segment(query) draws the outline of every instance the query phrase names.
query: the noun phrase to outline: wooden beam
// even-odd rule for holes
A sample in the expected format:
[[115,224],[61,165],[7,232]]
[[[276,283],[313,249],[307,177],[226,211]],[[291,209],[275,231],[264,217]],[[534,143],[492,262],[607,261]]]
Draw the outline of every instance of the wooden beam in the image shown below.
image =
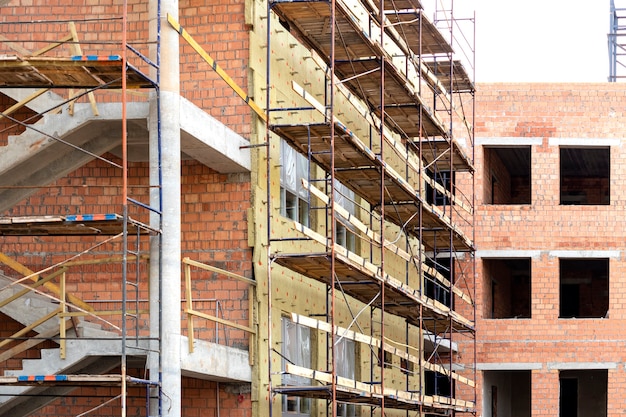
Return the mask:
[[[68,22],[72,43],[70,44],[70,48],[74,56],[83,56],[82,51],[80,45],[76,27],[74,22]],[[94,116],[100,116],[98,111],[94,93],[91,90],[87,95],[91,106],[92,112]],[[76,100],[72,100],[69,105],[69,114],[72,115],[74,114],[74,107]],[[76,95],[80,95],[86,90],[81,89],[77,91]],[[74,96],[72,88],[69,91],[70,98]]]
[[[417,405],[420,403],[435,407],[461,409],[463,410],[474,407],[474,403],[469,401],[453,399],[439,396],[429,396],[418,393],[401,390],[386,388],[382,391],[380,385],[367,384],[347,378],[336,376],[335,381],[337,385],[358,390],[370,397],[382,395],[409,404],[413,403]],[[327,384],[331,384],[333,378],[331,373],[306,368],[287,363],[286,366],[286,372],[290,374],[315,380]]]
[[233,90],[236,94],[246,102],[251,108],[263,121],[268,120],[264,110],[255,103],[252,99],[217,63],[193,38],[174,18],[173,16],[168,13],[167,18],[169,23],[181,36],[211,67]]
[[[21,353],[44,342],[48,339],[50,339],[58,335],[59,333],[58,329],[52,329],[45,332],[40,333],[34,338],[30,338],[15,346],[14,347],[2,352],[0,355],[0,363],[4,362]],[[66,328],[69,329],[73,326],[71,320],[68,320],[66,324]]]
[[292,313],[291,315],[292,321],[310,328],[317,329],[341,337],[369,345],[378,349],[382,347],[382,349],[403,359],[413,363],[426,369],[440,373],[474,388],[475,382],[438,364],[434,364],[410,354],[407,352],[387,343],[382,343],[380,339],[337,326],[336,325],[333,332],[331,324],[323,321]]
[[[335,211],[350,222],[354,227],[378,245],[384,244],[384,247],[408,262],[410,262],[419,268],[419,260],[412,255],[398,247],[394,244],[385,239],[382,239],[380,235],[369,228],[358,219],[352,215],[344,208],[336,204],[334,206]],[[470,305],[473,305],[472,299],[459,288],[455,286],[433,267],[429,267],[422,262],[421,267],[422,271],[427,273],[432,276],[444,286],[444,288],[449,289],[452,287],[452,292]],[[317,198],[323,203],[327,205],[330,203],[330,198],[320,190],[310,184],[304,179],[301,180],[304,188],[309,190],[313,196]]]
[[4,110],[0,116],[0,120],[5,116],[11,115],[11,114],[25,106],[29,103],[49,90],[49,89],[45,88],[36,91],[24,99],[5,110]]
[[[31,280],[36,282],[40,279],[40,275],[6,255],[6,254],[0,252],[0,263],[2,263],[19,273],[30,278]],[[94,311],[93,307],[72,294],[68,294],[67,299],[71,304],[89,312],[93,312]],[[43,286],[52,292],[58,297],[61,295],[59,287],[52,283],[47,282]]]

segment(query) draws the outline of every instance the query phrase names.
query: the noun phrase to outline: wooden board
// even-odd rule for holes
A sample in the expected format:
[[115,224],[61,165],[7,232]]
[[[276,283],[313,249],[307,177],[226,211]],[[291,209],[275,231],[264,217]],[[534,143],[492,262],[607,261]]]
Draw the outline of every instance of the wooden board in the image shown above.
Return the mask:
[[[122,233],[124,224],[123,217],[117,214],[99,214],[95,215],[63,216],[42,216],[8,217],[0,218],[0,235],[5,236],[56,236],[79,235],[116,235]],[[129,218],[127,227],[129,233],[153,234],[157,233],[157,231],[142,223]]]
[[[23,58],[15,56],[0,56],[0,87],[18,87],[31,88],[35,87],[84,88],[104,87],[109,88],[121,88],[122,69],[123,64],[120,56],[97,57],[85,56],[62,58],[40,57],[31,57]],[[147,77],[134,68],[127,65],[127,88],[149,88],[153,86]]]
[[[379,296],[381,285],[385,285],[384,311],[405,318],[409,323],[426,329],[434,334],[440,334],[451,329],[457,331],[474,331],[474,322],[452,311],[446,306],[422,294],[417,290],[387,274],[382,276],[379,267],[338,245],[335,245],[335,271],[337,278],[334,283],[337,289],[366,304],[372,303],[374,307],[383,308],[383,301]],[[296,230],[320,244],[320,250],[301,254],[292,253],[288,254],[284,253],[274,255],[274,259],[277,264],[288,268],[293,271],[328,285],[332,283],[330,264],[331,256],[326,249],[326,238],[298,223],[294,223]],[[420,318],[420,307],[423,307],[423,316]]]
[[460,61],[452,61],[443,59],[445,60],[433,60],[424,62],[425,66],[436,75],[436,76],[446,88],[448,90],[452,92],[473,92],[475,88],[474,84],[466,69]]
[[[444,125],[419,95],[413,81],[408,80],[401,70],[392,63],[391,55],[367,33],[376,33],[376,23],[369,18],[369,14],[365,8],[339,1],[336,4],[335,74],[341,79],[345,79],[349,89],[371,105],[372,109],[380,114],[381,91],[385,91],[385,116],[394,121],[389,126],[405,137],[415,137],[427,134],[431,136],[444,136],[448,133]],[[331,17],[329,3],[320,1],[305,2],[278,1],[271,4],[273,9],[289,27],[291,32],[304,44],[318,53],[329,64],[332,40],[329,27]],[[385,79],[382,81],[379,69],[384,61],[385,69]]]
[[[453,249],[458,252],[473,248],[473,242],[450,219],[441,209],[426,202],[415,189],[388,165],[381,161],[375,153],[365,145],[357,136],[338,121],[334,126],[335,142],[335,175],[338,181],[351,189],[374,207],[380,208],[382,171],[384,171],[385,205],[385,218],[414,234],[421,229],[423,244],[430,249]],[[329,173],[331,169],[330,137],[331,127],[328,123],[318,124],[278,125],[271,126],[273,131],[289,141],[293,146],[305,155],[310,151],[313,161]],[[421,218],[418,211],[422,211]]]
[[[381,385],[366,383],[336,376],[335,381],[338,400],[345,402],[352,402],[377,406],[381,405],[383,397],[385,407],[408,410],[417,410],[423,407],[423,411],[432,412],[446,410],[453,410],[461,412],[474,412],[475,403],[468,401],[438,396],[429,396],[416,392],[387,388],[381,389]],[[275,392],[314,398],[329,398],[330,390],[333,379],[333,375],[327,372],[309,369],[286,363],[286,372],[293,375],[311,379],[324,385],[300,386],[296,387],[282,386],[275,388]]]
[[311,328],[320,330],[344,338],[369,345],[378,349],[382,347],[385,351],[426,369],[443,374],[472,387],[475,387],[475,382],[455,372],[451,372],[439,364],[434,364],[410,354],[404,350],[395,347],[388,343],[382,343],[380,339],[337,326],[332,331],[330,323],[293,313],[291,315],[293,321],[297,323]]

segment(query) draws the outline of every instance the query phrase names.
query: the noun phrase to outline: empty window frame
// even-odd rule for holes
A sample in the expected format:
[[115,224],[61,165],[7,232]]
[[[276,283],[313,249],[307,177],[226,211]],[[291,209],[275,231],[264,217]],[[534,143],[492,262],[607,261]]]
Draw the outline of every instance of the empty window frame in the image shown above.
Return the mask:
[[499,258],[497,259],[483,259],[483,267],[485,299],[485,306],[484,317],[494,319],[531,318],[531,260],[527,258]]
[[610,148],[606,147],[560,147],[560,204],[565,205],[610,205]]
[[[454,196],[455,173],[448,170],[444,171],[434,171],[428,170],[427,172],[430,178],[431,178]],[[445,205],[450,205],[450,200],[447,195],[441,192],[431,185],[432,184],[426,183],[426,198],[428,203],[432,205],[442,206]]]
[[559,262],[560,294],[560,305],[559,318],[598,318],[607,317],[609,308],[609,260],[604,258],[598,259],[577,259],[561,258]]
[[[310,328],[304,326],[294,322],[286,317],[281,317],[282,343],[281,347],[282,363],[282,367],[283,373],[286,369],[286,364],[289,363],[307,368],[311,368],[311,339]],[[292,417],[303,417],[311,415],[311,399],[287,394],[282,395],[282,415]],[[282,384],[286,385],[303,386],[312,384],[310,379],[286,373],[282,374]]]
[[310,226],[309,192],[302,186],[302,178],[309,180],[309,161],[283,140],[281,140],[280,167],[280,211],[282,215],[298,222],[306,226]]
[[586,416],[601,417],[607,417],[608,370],[586,370],[563,370],[559,372],[559,417],[582,417]]
[[531,382],[532,374],[530,370],[499,370],[497,371],[484,371],[483,376],[483,417],[500,417],[504,416],[517,417],[531,417],[531,399],[532,395]]
[[502,204],[531,204],[531,146],[511,146],[509,147],[484,147],[484,179],[483,184],[485,204],[501,205]]
[[[354,341],[346,338],[345,337],[335,336],[335,366],[336,372],[339,377],[347,378],[352,380],[356,380],[356,345]],[[355,417],[357,413],[357,409],[355,404],[345,403],[337,403],[337,417]]]
[[[424,292],[426,296],[439,302],[451,308],[450,289],[443,286],[439,280],[438,280],[426,271],[424,285]],[[430,258],[426,258],[425,264],[432,268],[446,279],[451,282],[453,264],[450,257],[446,256],[447,257],[439,257],[434,259]]]
[[[336,229],[336,243],[353,252],[357,252],[357,240],[355,232],[355,227],[346,219],[342,216],[338,214],[337,216]],[[356,215],[356,209],[355,196],[354,192],[341,183],[336,180],[334,193],[335,199],[335,203],[343,208],[351,215]]]
[[433,371],[428,370],[424,371],[425,385],[425,395],[434,395],[446,397],[450,397],[453,389],[453,380],[447,376],[443,374]]

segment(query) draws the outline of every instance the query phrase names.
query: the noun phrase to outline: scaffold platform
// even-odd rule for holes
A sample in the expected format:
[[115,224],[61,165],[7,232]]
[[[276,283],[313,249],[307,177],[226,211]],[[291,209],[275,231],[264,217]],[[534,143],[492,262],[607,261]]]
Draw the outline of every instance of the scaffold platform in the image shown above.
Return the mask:
[[[106,214],[94,214],[59,216],[33,216],[11,217],[0,217],[0,236],[56,236],[79,235],[115,235],[123,233],[124,219],[122,215],[112,213]],[[127,224],[127,233],[157,234],[158,230],[138,221],[129,218]]]

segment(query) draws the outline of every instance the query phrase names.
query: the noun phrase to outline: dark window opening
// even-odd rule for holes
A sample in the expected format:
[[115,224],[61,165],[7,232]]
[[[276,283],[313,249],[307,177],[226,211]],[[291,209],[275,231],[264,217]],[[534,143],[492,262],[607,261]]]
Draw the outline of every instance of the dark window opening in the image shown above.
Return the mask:
[[445,375],[432,371],[426,370],[424,374],[425,378],[425,395],[437,395],[447,397],[451,397],[452,387],[452,380]]
[[527,258],[513,258],[511,259],[484,259],[483,263],[486,301],[484,315],[487,318],[499,319],[526,318],[531,318],[531,260]]
[[581,148],[561,147],[560,152],[560,204],[565,205],[610,205],[610,148]]
[[483,384],[486,389],[483,390],[484,417],[531,417],[531,370],[503,370],[501,371],[485,371],[483,374]]
[[609,305],[609,259],[560,259],[560,318],[599,318],[608,317]]
[[[434,172],[430,170],[427,170],[428,175],[438,184],[442,186],[445,190],[454,195],[454,179],[455,175],[449,171],[438,171]],[[432,205],[442,206],[445,205],[450,205],[450,200],[447,194],[442,193],[430,184],[426,183],[426,192],[427,202]]]
[[531,204],[531,150],[530,146],[520,146],[516,147],[484,147],[484,165],[485,169],[484,174],[485,181],[484,188],[485,193],[484,198],[485,204]]
[[[450,290],[442,285],[440,281],[427,272],[425,273],[426,278],[424,284],[424,292],[426,296],[439,302],[451,308],[450,301]],[[451,259],[448,257],[435,258],[437,259],[427,258],[425,262],[426,265],[431,267],[449,281],[451,281],[452,272],[451,269]]]
[[378,366],[382,366],[381,360],[383,361],[385,369],[386,368],[391,368],[392,366],[393,361],[391,352],[385,351],[381,348],[379,348],[378,353]]
[[415,364],[413,362],[403,358],[401,358],[400,361],[400,365],[402,373],[409,375],[414,375]]
[[559,372],[559,417],[576,417],[580,416],[591,417],[607,417],[608,370],[564,370]]

